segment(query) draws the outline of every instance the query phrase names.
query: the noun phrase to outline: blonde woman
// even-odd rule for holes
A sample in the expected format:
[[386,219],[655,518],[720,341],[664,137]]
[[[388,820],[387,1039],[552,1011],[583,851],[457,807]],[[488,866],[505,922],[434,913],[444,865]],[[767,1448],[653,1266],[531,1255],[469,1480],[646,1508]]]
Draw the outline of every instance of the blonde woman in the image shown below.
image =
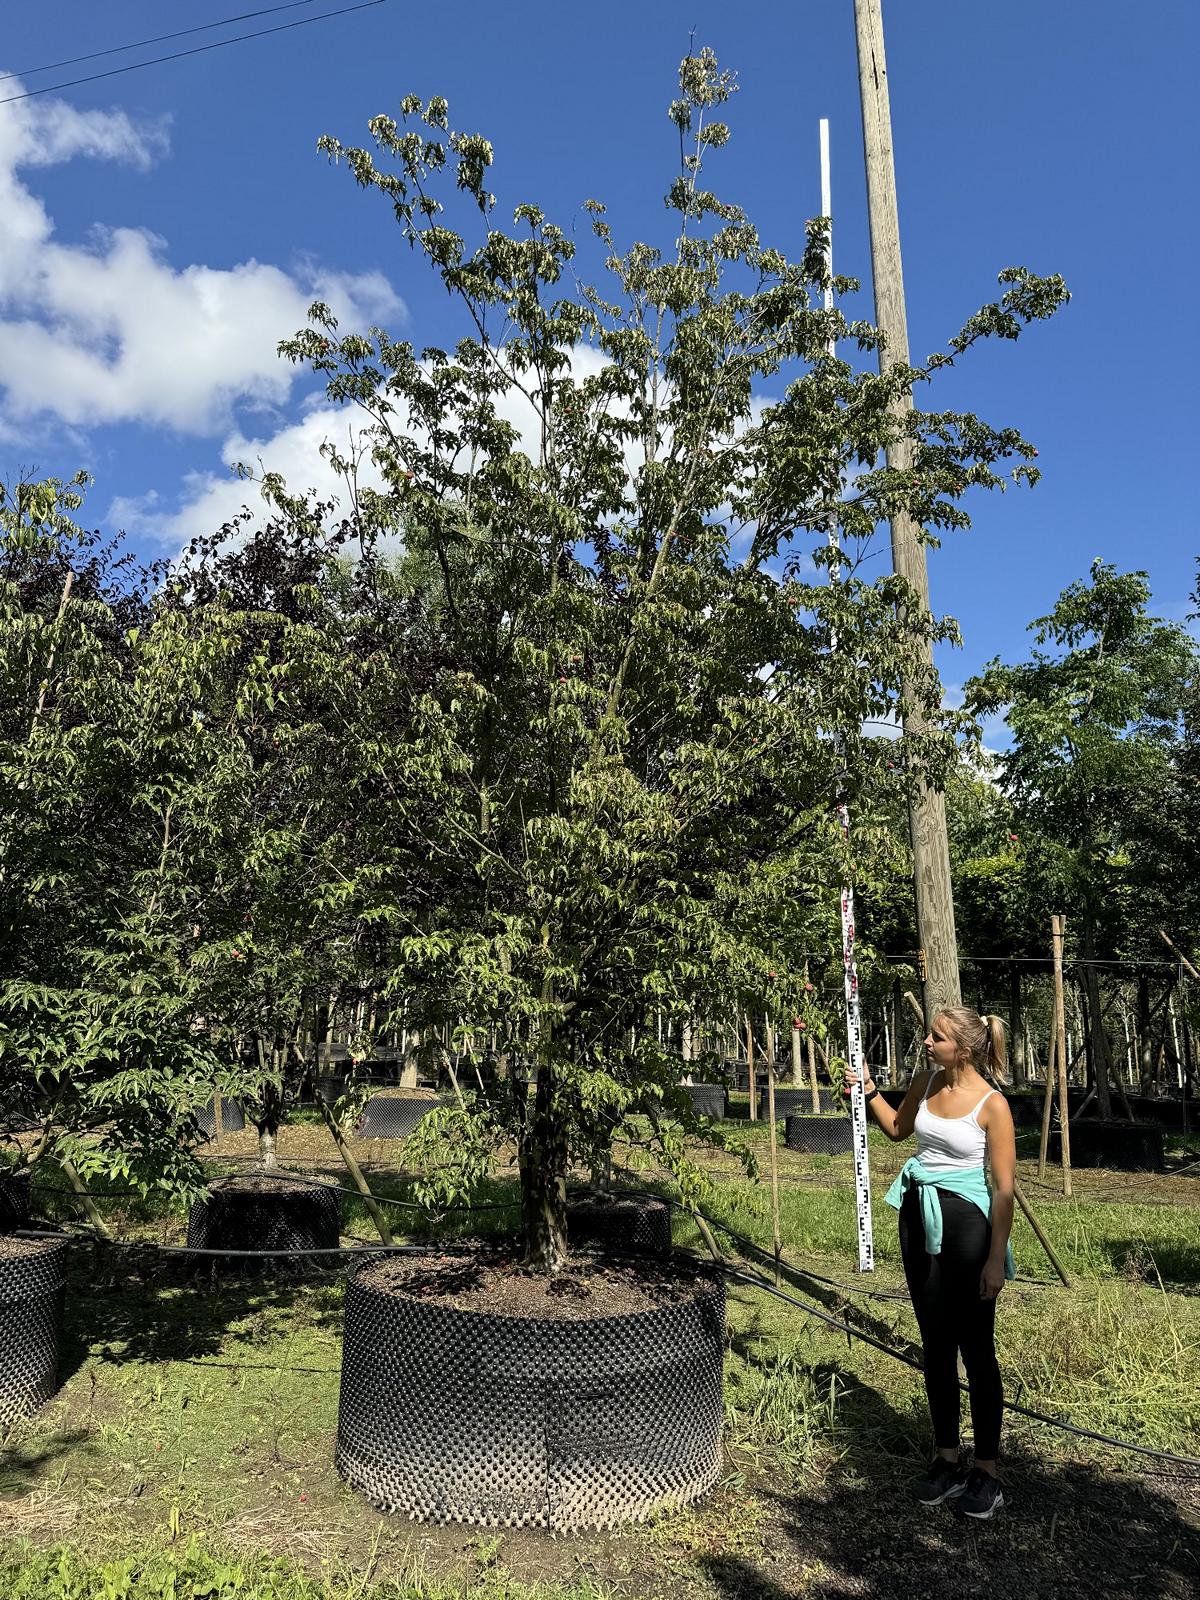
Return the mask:
[[[896,1142],[917,1134],[917,1154],[907,1162],[885,1198],[898,1211],[901,1254],[923,1344],[925,1381],[937,1454],[917,1487],[917,1498],[927,1506],[950,1502],[956,1511],[976,1519],[988,1519],[1005,1504],[997,1473],[1003,1398],[994,1340],[996,1302],[1006,1280],[1014,1276],[1009,1240],[1014,1205],[1015,1143],[1011,1111],[997,1086],[1003,1079],[1006,1054],[1003,1022],[963,1006],[940,1011],[925,1042],[927,1069],[916,1076],[897,1111],[884,1102],[870,1077],[864,1083],[868,1110],[888,1137]],[[975,1453],[969,1473],[960,1465],[958,1358],[960,1351],[967,1374]],[[846,1068],[847,1093],[854,1069]]]

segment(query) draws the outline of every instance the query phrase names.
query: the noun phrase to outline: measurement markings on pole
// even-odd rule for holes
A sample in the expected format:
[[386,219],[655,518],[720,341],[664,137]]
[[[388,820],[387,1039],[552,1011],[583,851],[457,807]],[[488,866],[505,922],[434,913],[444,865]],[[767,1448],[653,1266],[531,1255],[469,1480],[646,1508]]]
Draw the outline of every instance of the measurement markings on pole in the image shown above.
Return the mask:
[[[850,1109],[855,1180],[859,1270],[866,1273],[874,1270],[873,1226],[870,1196],[870,1179],[864,1082],[865,1071],[856,957],[853,890],[846,884],[841,891],[841,909],[848,1058],[854,1074],[850,1096]],[[845,804],[838,804],[838,814],[844,838],[849,837],[849,812]]]

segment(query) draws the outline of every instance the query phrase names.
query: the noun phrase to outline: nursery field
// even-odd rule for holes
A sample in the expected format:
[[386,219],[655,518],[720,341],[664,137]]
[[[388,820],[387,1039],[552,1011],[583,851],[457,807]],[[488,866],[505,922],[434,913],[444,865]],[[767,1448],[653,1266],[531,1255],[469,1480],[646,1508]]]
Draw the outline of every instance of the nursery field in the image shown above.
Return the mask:
[[[913,1505],[907,1486],[926,1449],[923,1394],[916,1371],[748,1284],[730,1283],[725,1475],[700,1507],[615,1534],[563,1537],[428,1526],[378,1514],[340,1482],[332,1467],[343,1291],[340,1271],[197,1272],[165,1257],[81,1242],[70,1273],[60,1394],[6,1439],[0,1476],[0,1576],[6,1596],[132,1599],[163,1595],[327,1600],[389,1596],[713,1596],[960,1594],[986,1581],[995,1593],[1185,1596],[1200,1560],[1200,1472],[1100,1445],[1018,1417],[1008,1424],[1006,1514],[979,1528]],[[998,1337],[1009,1397],[1089,1429],[1191,1456],[1200,1437],[1200,1168],[1181,1164],[1161,1178],[1081,1172],[1069,1203],[1026,1162],[1020,1176],[1074,1282],[1063,1289],[1020,1216],[1014,1234],[1019,1276],[1003,1298]],[[883,1190],[899,1154],[884,1143],[872,1149],[879,1270],[868,1280],[852,1271],[853,1195],[847,1159],[780,1154],[781,1223],[789,1293],[907,1354],[917,1349]],[[714,1158],[710,1216],[765,1245],[771,1240],[769,1185],[750,1183],[727,1154]],[[295,1125],[281,1131],[282,1163],[336,1181],[341,1170],[322,1127]],[[115,1197],[100,1206],[122,1239],[180,1240],[182,1221]],[[405,1197],[394,1145],[362,1140],[358,1151],[377,1193]],[[442,1221],[444,1237],[503,1227],[503,1211]],[[235,1167],[252,1152],[250,1134],[223,1137],[213,1168]],[[359,1201],[345,1196],[344,1232],[365,1242],[371,1231]],[[511,1180],[499,1172],[481,1202],[510,1198]],[[690,1222],[676,1218],[676,1243],[701,1248]],[[43,1210],[69,1216],[66,1199],[43,1193]],[[660,1173],[637,1171],[638,1184],[660,1187]],[[765,1129],[746,1127],[752,1145],[765,1145]]]

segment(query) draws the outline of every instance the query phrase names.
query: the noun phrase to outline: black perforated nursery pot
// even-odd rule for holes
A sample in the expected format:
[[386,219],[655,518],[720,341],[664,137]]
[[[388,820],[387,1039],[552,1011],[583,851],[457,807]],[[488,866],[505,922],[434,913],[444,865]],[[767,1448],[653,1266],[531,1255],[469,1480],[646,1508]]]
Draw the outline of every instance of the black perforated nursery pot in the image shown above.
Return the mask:
[[[1070,1148],[1072,1165],[1136,1171],[1161,1171],[1164,1166],[1163,1129],[1158,1125],[1124,1122],[1095,1122],[1079,1119],[1070,1122]],[[1049,1154],[1051,1160],[1061,1160],[1061,1132],[1055,1127],[1050,1133]]]
[[331,1185],[248,1174],[215,1179],[209,1184],[207,1196],[194,1203],[189,1213],[187,1240],[188,1248],[230,1251],[336,1249],[339,1243],[340,1217],[340,1192]]
[[[811,1088],[776,1088],[774,1098],[777,1121],[793,1114],[813,1114]],[[831,1089],[825,1086],[818,1086],[818,1114],[830,1114],[845,1109],[845,1101],[840,1095],[836,1097]],[[767,1106],[766,1090],[760,1084],[759,1095],[759,1113],[765,1113]]]
[[[244,1114],[240,1104],[236,1101],[222,1096],[221,1105],[221,1131],[225,1133],[242,1131],[246,1125]],[[210,1140],[216,1132],[216,1106],[214,1098],[196,1114],[197,1125]]]
[[65,1281],[66,1241],[30,1240],[0,1237],[0,1429],[37,1410],[56,1391],[60,1333]]
[[790,1114],[785,1121],[785,1144],[787,1149],[802,1153],[836,1155],[852,1151],[852,1123],[848,1115],[823,1116],[810,1114]]
[[725,1310],[724,1281],[706,1267],[689,1262],[679,1268],[678,1293],[651,1309],[587,1320],[489,1314],[426,1299],[380,1279],[387,1265],[366,1263],[351,1272],[347,1290],[336,1460],[341,1475],[378,1508],[428,1521],[559,1530],[606,1528],[694,1502],[719,1476]]
[[31,1212],[31,1182],[28,1170],[17,1172],[0,1172],[0,1235],[28,1226]]
[[723,1119],[726,1115],[728,1098],[727,1091],[722,1084],[698,1083],[682,1086],[692,1103],[693,1111],[698,1115],[717,1120]]
[[613,1251],[643,1254],[661,1254],[670,1250],[672,1242],[670,1208],[665,1201],[647,1196],[612,1193],[592,1193],[572,1197],[567,1206],[568,1233],[571,1243]]
[[403,1139],[413,1131],[424,1117],[442,1103],[439,1098],[395,1095],[375,1095],[367,1101],[359,1122],[353,1130],[357,1138]]
[[[1136,1121],[1155,1124],[1169,1130],[1182,1130],[1184,1126],[1184,1105],[1181,1099],[1136,1095],[1129,1095],[1130,1108]],[[1188,1107],[1190,1119],[1194,1125],[1198,1121],[1196,1114],[1197,1108],[1194,1103]]]

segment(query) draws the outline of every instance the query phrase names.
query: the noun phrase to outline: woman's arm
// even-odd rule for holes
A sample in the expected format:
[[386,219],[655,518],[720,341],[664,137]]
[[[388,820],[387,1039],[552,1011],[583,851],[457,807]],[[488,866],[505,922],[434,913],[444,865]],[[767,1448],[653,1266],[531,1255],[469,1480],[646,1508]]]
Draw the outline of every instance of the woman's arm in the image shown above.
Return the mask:
[[979,1120],[986,1133],[992,1192],[990,1253],[981,1275],[980,1294],[982,1299],[996,1299],[1004,1285],[1006,1248],[1010,1237],[1014,1211],[1015,1155],[1015,1136],[1011,1111],[1004,1096],[996,1092],[988,1099]]
[[[916,1117],[930,1073],[924,1070],[915,1076],[900,1107],[894,1110],[881,1095],[870,1101],[867,1110],[889,1139],[898,1142],[908,1138],[913,1132]],[[844,1073],[844,1093],[848,1096],[857,1075],[851,1065],[847,1064]],[[868,1075],[863,1086],[868,1095],[875,1087],[873,1080]]]

